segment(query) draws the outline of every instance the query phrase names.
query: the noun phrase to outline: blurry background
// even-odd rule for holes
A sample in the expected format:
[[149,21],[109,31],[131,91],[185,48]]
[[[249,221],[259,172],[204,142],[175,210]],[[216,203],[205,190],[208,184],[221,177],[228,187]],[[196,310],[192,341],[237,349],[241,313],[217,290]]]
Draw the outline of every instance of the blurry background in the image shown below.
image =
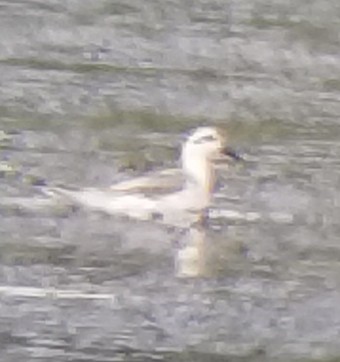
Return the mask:
[[[170,361],[252,361],[329,360],[340,356],[340,247],[339,243],[340,107],[340,4],[335,0],[240,0],[236,1],[208,0],[64,0],[34,1],[0,0],[0,213],[0,355],[3,362],[18,360],[141,361],[159,360]],[[228,128],[230,142],[244,153],[250,161],[245,167],[233,167],[222,175],[221,187],[215,201],[216,216],[207,230],[172,230],[153,223],[143,223],[80,211],[68,213],[27,209],[10,200],[31,200],[40,195],[39,182],[72,184],[79,186],[107,185],[153,168],[175,166],[184,133],[193,127],[212,124]],[[255,216],[229,220],[223,210],[235,210],[241,215]]]

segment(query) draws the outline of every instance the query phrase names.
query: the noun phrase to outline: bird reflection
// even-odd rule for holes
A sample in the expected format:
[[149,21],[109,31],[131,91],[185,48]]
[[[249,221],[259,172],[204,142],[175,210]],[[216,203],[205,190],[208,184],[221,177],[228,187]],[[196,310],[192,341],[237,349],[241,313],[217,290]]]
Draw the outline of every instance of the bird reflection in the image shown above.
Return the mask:
[[244,260],[246,248],[242,242],[234,240],[226,240],[225,233],[211,230],[203,226],[197,226],[188,229],[180,240],[176,249],[175,258],[175,269],[177,277],[196,277],[209,276],[227,273],[235,268],[235,261],[237,269],[240,265],[240,261]]

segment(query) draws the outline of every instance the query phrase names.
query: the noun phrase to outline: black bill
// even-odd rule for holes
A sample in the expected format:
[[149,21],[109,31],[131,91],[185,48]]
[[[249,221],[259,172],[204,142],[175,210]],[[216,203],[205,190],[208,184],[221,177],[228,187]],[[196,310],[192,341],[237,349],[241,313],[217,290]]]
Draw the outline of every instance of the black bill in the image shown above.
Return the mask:
[[242,161],[244,160],[240,154],[236,151],[233,149],[229,147],[225,147],[222,151],[223,154],[231,158],[232,158],[237,161]]

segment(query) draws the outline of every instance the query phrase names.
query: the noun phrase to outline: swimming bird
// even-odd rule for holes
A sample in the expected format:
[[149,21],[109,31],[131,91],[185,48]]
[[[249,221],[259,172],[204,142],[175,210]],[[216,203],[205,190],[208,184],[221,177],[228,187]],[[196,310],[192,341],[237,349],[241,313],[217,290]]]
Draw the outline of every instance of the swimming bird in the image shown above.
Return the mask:
[[[77,205],[115,215],[125,215],[132,218],[147,220],[156,220],[168,225],[183,226],[189,226],[202,220],[205,216],[205,212],[210,205],[216,181],[215,172],[216,163],[229,158],[240,160],[241,158],[236,152],[226,145],[226,140],[221,131],[213,127],[200,127],[191,132],[182,146],[181,159],[181,172],[175,169],[170,169],[154,173],[150,173],[144,176],[115,184],[108,188],[88,188],[73,190],[63,187],[49,188],[49,191],[67,201]],[[182,181],[179,188],[174,189],[175,184]]]

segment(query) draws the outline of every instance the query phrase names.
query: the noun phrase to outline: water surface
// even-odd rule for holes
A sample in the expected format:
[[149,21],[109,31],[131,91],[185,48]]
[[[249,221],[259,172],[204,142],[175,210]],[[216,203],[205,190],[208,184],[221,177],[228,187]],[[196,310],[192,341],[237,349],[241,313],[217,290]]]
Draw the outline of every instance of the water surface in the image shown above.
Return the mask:
[[[339,116],[339,8],[338,2],[321,0],[293,2],[285,1],[168,1],[161,4],[156,1],[12,1],[0,1],[0,118],[1,234],[0,273],[0,355],[3,361],[19,360],[148,361],[216,361],[329,360],[340,356],[340,314],[339,179],[340,175]],[[107,185],[139,174],[150,169],[175,166],[184,132],[199,125],[218,125],[228,129],[230,142],[244,153],[247,163],[222,172],[209,227],[205,229],[177,230],[149,222],[139,222],[78,210],[30,210],[4,201],[13,198],[32,199],[40,194],[40,183],[61,183],[82,186]]]

